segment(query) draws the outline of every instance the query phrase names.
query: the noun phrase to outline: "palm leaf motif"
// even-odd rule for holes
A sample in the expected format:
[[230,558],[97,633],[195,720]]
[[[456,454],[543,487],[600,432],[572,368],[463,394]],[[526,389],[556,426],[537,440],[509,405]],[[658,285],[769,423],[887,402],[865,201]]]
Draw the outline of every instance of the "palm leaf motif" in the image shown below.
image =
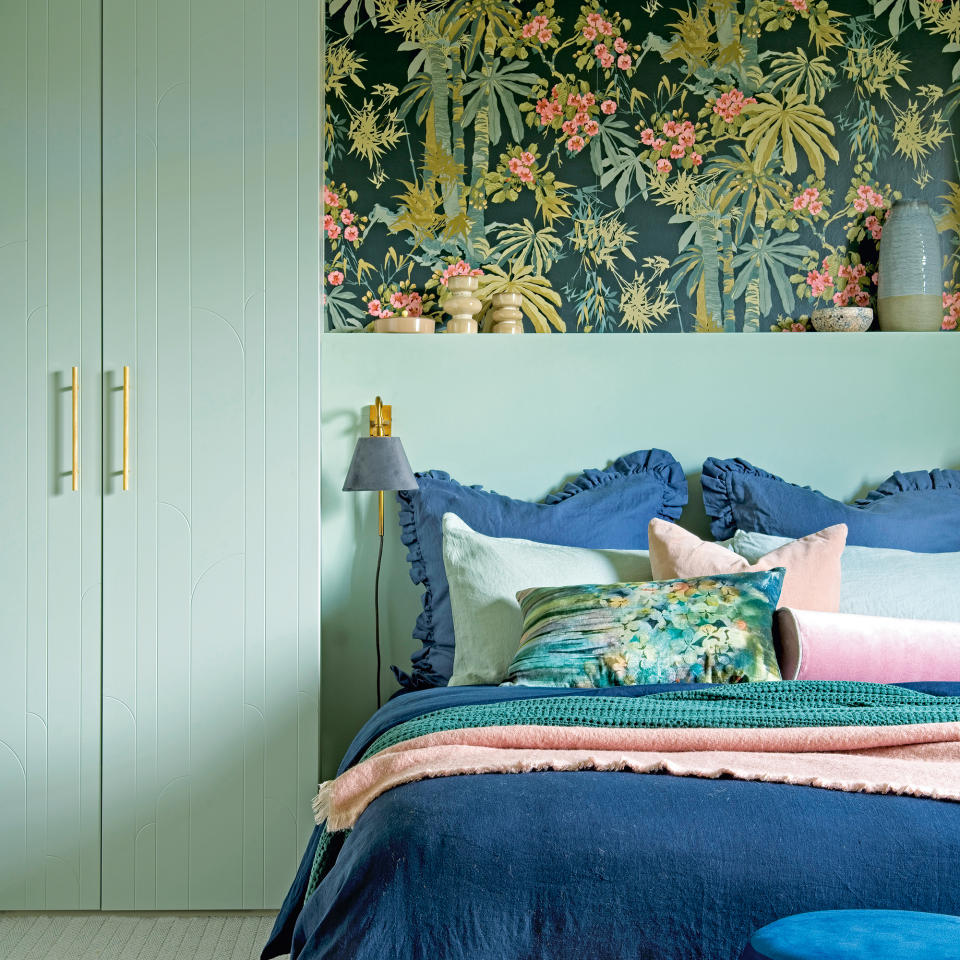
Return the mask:
[[745,225],[754,217],[761,228],[765,225],[770,211],[777,208],[788,196],[787,182],[777,174],[772,163],[761,163],[758,154],[751,155],[738,145],[731,147],[731,155],[723,155],[712,158],[707,169],[716,179],[709,196],[711,205],[724,214],[736,203],[741,209],[740,223]]
[[545,274],[551,270],[562,249],[562,239],[556,235],[551,227],[536,227],[529,218],[524,218],[522,223],[503,227],[499,233],[499,240],[494,252],[500,262],[509,261],[514,270],[527,265],[532,266],[536,274]]
[[514,141],[519,142],[523,136],[523,126],[522,117],[514,96],[528,97],[532,85],[539,79],[536,75],[526,71],[527,64],[522,60],[503,64],[500,58],[485,60],[479,70],[472,71],[462,89],[465,105],[462,121],[465,128],[473,123],[481,109],[489,110],[489,139],[492,144],[498,144],[502,136],[501,114],[507,121]]
[[531,265],[513,267],[508,271],[496,265],[490,265],[485,268],[485,274],[480,280],[478,295],[489,303],[494,294],[507,292],[518,293],[522,296],[521,309],[538,333],[549,333],[551,326],[560,332],[565,332],[566,323],[561,317],[558,309],[562,304],[562,298],[552,287],[548,279],[536,273]]
[[771,69],[767,78],[771,90],[775,92],[783,90],[789,95],[797,94],[802,89],[809,104],[817,102],[833,87],[836,74],[836,70],[825,56],[820,55],[811,58],[803,48],[798,47],[794,53],[787,52],[774,57],[770,63]]
[[608,156],[603,159],[603,172],[600,178],[600,188],[605,188],[615,181],[614,197],[618,206],[622,209],[629,203],[628,193],[633,182],[644,199],[648,197],[647,189],[646,164],[634,149],[625,147],[612,157]]
[[498,39],[507,37],[517,28],[519,11],[515,0],[454,0],[446,5],[446,11],[441,22],[441,28],[450,39],[457,38],[468,31],[464,64],[469,70],[481,50],[489,57],[495,53]]
[[894,38],[898,37],[903,27],[904,12],[909,11],[909,15],[918,26],[921,20],[921,0],[872,0],[874,16],[878,18],[886,13],[888,17],[888,26],[890,33]]
[[328,15],[332,17],[342,9],[344,10],[344,27],[347,33],[353,35],[357,27],[359,11],[362,3],[363,8],[371,23],[375,25],[377,21],[376,10],[376,0],[329,0],[327,11]]
[[[756,305],[762,318],[771,312],[773,305],[771,292],[772,286],[776,287],[784,310],[789,313],[795,309],[794,293],[787,272],[796,270],[804,257],[811,252],[805,244],[796,242],[794,236],[788,233],[774,236],[770,230],[759,232],[755,230],[752,242],[733,258],[733,268],[739,271],[733,290],[734,299],[742,296],[753,282],[756,286]],[[748,315],[745,321],[745,329],[757,329],[759,320]]]
[[835,134],[834,125],[827,119],[819,105],[808,103],[800,93],[787,94],[782,101],[770,94],[758,94],[758,103],[748,105],[743,112],[748,116],[740,131],[745,137],[744,148],[748,154],[755,154],[758,164],[765,165],[770,162],[778,146],[782,148],[783,168],[788,174],[797,171],[797,145],[803,150],[814,173],[822,179],[825,175],[824,154],[839,163],[839,155],[830,138]]

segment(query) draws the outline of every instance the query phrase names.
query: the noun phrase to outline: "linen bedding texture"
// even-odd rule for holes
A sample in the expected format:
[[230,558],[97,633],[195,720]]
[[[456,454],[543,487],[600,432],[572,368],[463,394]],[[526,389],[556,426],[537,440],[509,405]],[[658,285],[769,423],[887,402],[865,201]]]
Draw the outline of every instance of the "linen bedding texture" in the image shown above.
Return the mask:
[[528,589],[518,594],[523,616],[523,632],[518,650],[508,668],[506,683],[551,687],[602,687],[660,682],[727,683],[780,680],[772,635],[772,621],[783,582],[784,568],[763,571],[676,580]]
[[[838,609],[840,613],[921,620],[960,621],[960,552],[923,553],[878,547],[848,546],[844,549],[841,559],[841,583]],[[792,541],[788,538],[738,530],[728,542],[731,549],[751,563]]]
[[744,460],[708,458],[703,465],[701,479],[704,506],[711,523],[711,532],[717,541],[733,536],[737,530],[797,538],[838,523],[847,524],[847,543],[851,546],[882,547],[933,553],[960,551],[960,470],[897,472],[853,504],[845,504],[810,488],[793,484]]
[[679,462],[665,450],[653,449],[626,454],[604,469],[586,469],[555,493],[536,503],[512,498],[475,486],[462,485],[440,470],[417,473],[419,489],[399,492],[401,537],[408,550],[411,580],[424,588],[423,609],[415,625],[414,636],[423,646],[411,656],[413,668],[410,673],[392,667],[402,688],[408,691],[446,684],[454,670],[454,626],[443,554],[442,517],[453,512],[478,533],[490,536],[507,536],[572,547],[598,547],[609,550],[638,550],[647,548],[647,525],[653,517],[676,521],[688,499],[686,478]]
[[783,567],[786,571],[779,605],[801,609],[836,612],[839,605],[841,585],[841,560],[848,530],[844,524],[838,524],[797,540],[789,541],[750,561],[718,543],[704,541],[694,534],[674,524],[668,524],[655,518],[649,524],[650,560],[653,577],[658,580],[693,577]]
[[[582,960],[585,951],[597,960],[688,960],[692,957],[735,960],[754,930],[791,913],[823,909],[892,908],[960,914],[960,804],[903,795],[875,795],[770,782],[579,769],[506,775],[450,776],[412,781],[377,797],[347,832],[315,829],[263,956],[313,960],[453,957],[464,960]],[[824,728],[883,736],[856,728],[923,727],[960,721],[960,684],[917,684],[908,689],[885,685],[776,683],[686,687],[662,685],[573,690],[480,686],[432,688],[392,699],[366,723],[343,758],[338,775],[384,750],[421,736],[519,726],[517,736],[535,737],[538,729],[572,727],[603,737],[634,728],[669,737],[719,729],[751,738],[767,729],[794,728],[788,737],[831,736]],[[617,705],[647,700],[649,707]]]

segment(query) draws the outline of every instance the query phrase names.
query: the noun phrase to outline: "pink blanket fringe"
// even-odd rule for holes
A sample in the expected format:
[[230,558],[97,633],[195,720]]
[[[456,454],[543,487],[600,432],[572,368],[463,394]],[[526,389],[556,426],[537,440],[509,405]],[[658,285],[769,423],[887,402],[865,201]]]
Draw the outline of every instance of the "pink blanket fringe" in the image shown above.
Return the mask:
[[403,742],[380,753],[322,785],[314,802],[316,821],[332,832],[351,828],[365,808],[379,795],[402,784],[429,778],[488,773],[503,774],[535,771],[614,770],[711,778],[730,776],[736,779],[788,783],[850,792],[891,793],[960,802],[960,722],[894,726],[760,729],[621,729],[541,726],[499,726],[442,731]]

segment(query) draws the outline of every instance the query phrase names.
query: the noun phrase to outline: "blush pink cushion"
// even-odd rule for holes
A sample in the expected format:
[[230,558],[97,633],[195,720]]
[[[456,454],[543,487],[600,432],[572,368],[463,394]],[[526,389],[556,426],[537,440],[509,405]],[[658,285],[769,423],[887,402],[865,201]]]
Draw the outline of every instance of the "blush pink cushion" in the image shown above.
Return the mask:
[[839,606],[841,575],[841,557],[846,542],[847,525],[838,524],[785,545],[765,555],[752,564],[736,553],[716,543],[703,540],[673,523],[655,518],[649,524],[649,555],[654,579],[682,579],[721,574],[768,570],[782,566],[786,572],[779,605],[798,609],[836,612]]
[[960,681],[960,623],[925,620],[914,620],[780,608],[776,615],[778,654],[783,679],[853,681],[891,683],[918,681]]

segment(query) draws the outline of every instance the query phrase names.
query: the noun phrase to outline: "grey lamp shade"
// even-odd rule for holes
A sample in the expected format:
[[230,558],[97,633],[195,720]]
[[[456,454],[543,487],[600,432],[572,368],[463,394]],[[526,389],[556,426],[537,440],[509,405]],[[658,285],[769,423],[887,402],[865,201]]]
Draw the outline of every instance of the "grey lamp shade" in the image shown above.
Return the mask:
[[342,490],[347,491],[389,491],[418,489],[418,484],[409,464],[400,439],[396,437],[361,437],[357,441],[352,460]]

